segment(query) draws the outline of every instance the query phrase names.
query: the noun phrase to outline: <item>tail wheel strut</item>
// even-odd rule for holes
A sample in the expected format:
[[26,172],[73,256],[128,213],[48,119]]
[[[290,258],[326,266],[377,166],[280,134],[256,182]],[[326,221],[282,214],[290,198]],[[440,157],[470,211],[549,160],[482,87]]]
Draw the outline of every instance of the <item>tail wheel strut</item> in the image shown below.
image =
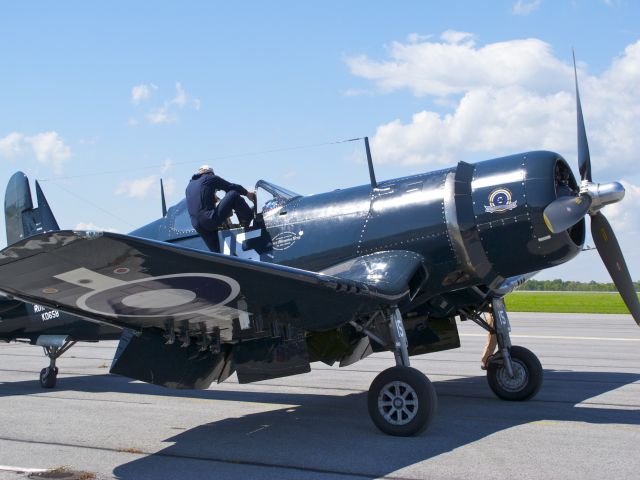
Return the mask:
[[41,343],[45,354],[50,360],[50,366],[43,368],[40,372],[39,381],[42,388],[48,389],[55,388],[57,381],[58,369],[56,365],[57,359],[72,347],[77,342],[75,341],[66,339],[62,342],[57,342],[46,345]]

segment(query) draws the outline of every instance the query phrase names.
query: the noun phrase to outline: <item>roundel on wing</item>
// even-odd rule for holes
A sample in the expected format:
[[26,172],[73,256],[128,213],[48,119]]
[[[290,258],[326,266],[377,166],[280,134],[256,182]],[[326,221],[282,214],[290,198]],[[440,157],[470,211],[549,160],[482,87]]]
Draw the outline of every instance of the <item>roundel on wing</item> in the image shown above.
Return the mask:
[[212,274],[194,273],[161,276],[132,281],[100,290],[93,291],[84,295],[77,300],[78,307],[100,314],[133,317],[161,317],[194,314],[211,307],[226,304],[237,296],[240,290],[238,283],[233,279],[225,276]]

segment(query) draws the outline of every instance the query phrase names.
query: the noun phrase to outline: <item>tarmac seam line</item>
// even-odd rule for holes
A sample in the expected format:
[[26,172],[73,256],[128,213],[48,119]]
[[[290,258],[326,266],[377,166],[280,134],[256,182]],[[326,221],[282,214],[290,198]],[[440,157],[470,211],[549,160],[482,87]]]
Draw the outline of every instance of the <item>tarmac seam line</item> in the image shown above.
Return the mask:
[[[210,462],[222,463],[232,465],[243,465],[267,468],[273,468],[314,473],[339,475],[366,479],[377,478],[391,480],[416,480],[408,477],[381,475],[374,473],[360,473],[328,469],[287,465],[253,461],[238,460],[190,455],[176,454],[159,451],[160,452],[146,452],[142,451],[131,455],[148,456],[159,456],[167,458],[183,459]],[[6,437],[0,437],[0,441],[5,441],[19,443],[55,446],[73,448],[78,448],[126,454],[127,453],[115,448],[57,442],[46,442],[35,440],[28,440]]]

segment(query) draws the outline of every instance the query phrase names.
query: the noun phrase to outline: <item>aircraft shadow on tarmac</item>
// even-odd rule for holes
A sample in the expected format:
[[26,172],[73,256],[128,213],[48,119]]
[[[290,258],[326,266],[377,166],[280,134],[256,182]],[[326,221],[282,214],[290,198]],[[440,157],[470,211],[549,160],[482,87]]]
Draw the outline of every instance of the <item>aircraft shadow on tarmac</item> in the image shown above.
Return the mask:
[[[183,431],[163,441],[174,444],[155,453],[117,467],[113,473],[120,479],[134,479],[146,477],[151,471],[155,479],[178,478],[189,474],[182,459],[214,461],[260,467],[288,468],[293,478],[304,474],[341,475],[376,478],[461,447],[503,430],[533,422],[584,422],[592,424],[609,424],[640,425],[640,410],[608,408],[606,397],[601,401],[596,397],[640,380],[639,374],[600,372],[576,372],[545,370],[545,385],[534,400],[523,403],[500,401],[492,395],[483,376],[434,382],[439,398],[439,407],[434,421],[424,434],[411,438],[390,437],[379,432],[370,421],[366,409],[366,392],[341,396],[318,394],[270,393],[243,391],[176,391],[141,383],[133,383],[124,378],[106,375],[70,377],[60,379],[58,391],[114,392],[274,404],[275,409],[217,421]],[[41,393],[37,381],[0,384],[0,396]],[[264,477],[281,474],[283,470],[267,469]],[[214,470],[216,464],[197,463],[207,465]],[[158,418],[164,422],[180,420]],[[583,401],[590,402],[577,407]]]

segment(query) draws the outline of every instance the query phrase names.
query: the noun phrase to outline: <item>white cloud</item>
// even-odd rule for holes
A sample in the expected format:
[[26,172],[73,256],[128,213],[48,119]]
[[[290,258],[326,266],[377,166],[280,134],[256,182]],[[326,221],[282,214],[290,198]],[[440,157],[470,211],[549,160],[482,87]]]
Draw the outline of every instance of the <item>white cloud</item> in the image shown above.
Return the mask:
[[3,138],[0,138],[0,156],[7,158],[12,159],[18,156],[23,152],[24,148],[24,135],[20,133],[16,132],[12,132]]
[[[201,100],[193,98],[188,94],[180,82],[176,82],[175,86],[176,90],[175,96],[169,100],[165,100],[161,106],[157,106],[148,110],[144,117],[148,123],[153,125],[164,124],[170,124],[176,122],[178,119],[177,111],[182,110],[188,107],[198,110],[201,108]],[[133,88],[132,93],[132,103],[137,104],[150,98],[152,90],[159,89],[154,83],[147,85],[139,85]],[[140,121],[134,117],[130,117],[127,122],[129,126],[136,126]]]
[[161,173],[163,174],[167,172],[173,165],[172,159],[168,158],[166,159],[165,159],[161,167]]
[[130,198],[137,198],[141,199],[147,197],[153,186],[157,185],[159,186],[158,177],[154,175],[138,179],[122,181],[114,193],[117,195],[123,195]]
[[180,82],[176,82],[176,96],[172,99],[170,103],[182,107],[186,106],[188,101],[188,96],[185,91]]
[[152,83],[148,84],[142,84],[132,87],[131,94],[131,102],[136,105],[151,98],[152,92],[158,88],[155,84]]
[[[146,177],[130,180],[121,181],[114,194],[125,196],[129,198],[135,198],[142,199],[155,194],[160,195],[160,176],[154,174]],[[174,179],[170,178],[163,178],[163,186],[166,196],[170,195],[176,191],[176,183]],[[166,173],[166,168],[168,159],[162,169],[162,173]]]
[[411,33],[407,36],[407,40],[411,43],[416,43],[421,42],[427,40],[433,36],[431,35],[424,35],[416,33]]
[[109,227],[104,227],[98,226],[93,223],[89,222],[87,223],[83,222],[79,222],[74,228],[74,230],[82,230],[103,231],[116,233],[120,232],[117,229]]
[[173,178],[169,178],[167,179],[163,179],[163,186],[166,196],[169,196],[173,194],[176,190],[176,182]]
[[174,105],[180,108],[184,108],[190,106],[196,110],[199,110],[201,106],[201,101],[198,99],[192,98],[188,95],[180,82],[176,82],[175,86],[176,90],[176,96],[167,104]]
[[640,186],[635,185],[627,181],[623,180],[621,182],[625,189],[625,197],[621,202],[605,207],[603,212],[612,225],[618,239],[622,242],[624,238],[635,242],[640,234],[640,215],[637,214],[640,210]]
[[166,104],[165,106],[151,110],[146,116],[149,123],[154,124],[167,124],[174,123],[177,119],[177,117],[169,112],[169,108]]
[[475,43],[473,34],[466,32],[461,32],[452,30],[448,30],[442,33],[441,38],[443,40],[447,43],[456,45],[459,44],[467,44],[471,46]]
[[17,132],[13,132],[0,139],[0,155],[6,158],[13,159],[30,153],[34,155],[37,161],[52,168],[57,175],[62,173],[64,163],[71,157],[71,149],[64,142],[57,132],[53,131],[49,131],[29,136]]
[[477,49],[471,33],[448,31],[442,34],[442,42],[403,43],[393,42],[388,49],[389,59],[385,61],[374,61],[365,56],[350,57],[345,60],[352,74],[375,82],[380,91],[387,92],[408,88],[418,97],[428,95],[442,96],[465,93],[474,88],[520,86],[548,92],[564,88],[572,81],[572,68],[554,57],[550,45],[538,39],[529,39],[498,42]]
[[519,0],[512,6],[512,14],[517,15],[526,16],[539,9],[541,4],[541,0],[532,0],[528,1],[524,0]]
[[[398,162],[406,164],[428,164],[442,166],[452,164],[463,159],[477,159],[484,154],[498,155],[536,149],[566,150],[571,148],[575,142],[573,100],[570,94],[563,92],[551,96],[533,95],[525,89],[513,87],[499,89],[484,87],[468,92],[459,102],[453,113],[443,114],[425,110],[414,114],[410,122],[406,123],[396,120],[378,127],[371,144],[376,160],[382,162]],[[546,129],[539,129],[539,125],[545,125]]]
[[[372,145],[376,161],[410,164],[452,164],[459,160],[479,160],[502,154],[535,149],[548,149],[560,152],[571,164],[575,166],[576,134],[575,105],[572,65],[554,56],[549,45],[537,39],[517,40],[476,47],[469,34],[456,35],[450,32],[445,36],[451,41],[465,43],[444,43],[436,41],[403,44],[394,43],[388,52],[390,58],[379,62],[363,56],[347,59],[347,63],[355,75],[372,80],[380,92],[408,89],[419,97],[427,94],[440,111],[424,110],[413,115],[410,120],[397,119],[378,126]],[[610,181],[636,172],[637,154],[640,149],[640,79],[640,41],[628,46],[622,55],[613,60],[609,68],[599,75],[588,75],[583,69],[579,73],[581,97],[594,171],[594,181]]]
[[25,137],[25,142],[31,146],[39,163],[51,166],[56,174],[61,174],[63,165],[71,156],[71,150],[64,142],[57,132],[52,131],[33,135],[35,136]]

